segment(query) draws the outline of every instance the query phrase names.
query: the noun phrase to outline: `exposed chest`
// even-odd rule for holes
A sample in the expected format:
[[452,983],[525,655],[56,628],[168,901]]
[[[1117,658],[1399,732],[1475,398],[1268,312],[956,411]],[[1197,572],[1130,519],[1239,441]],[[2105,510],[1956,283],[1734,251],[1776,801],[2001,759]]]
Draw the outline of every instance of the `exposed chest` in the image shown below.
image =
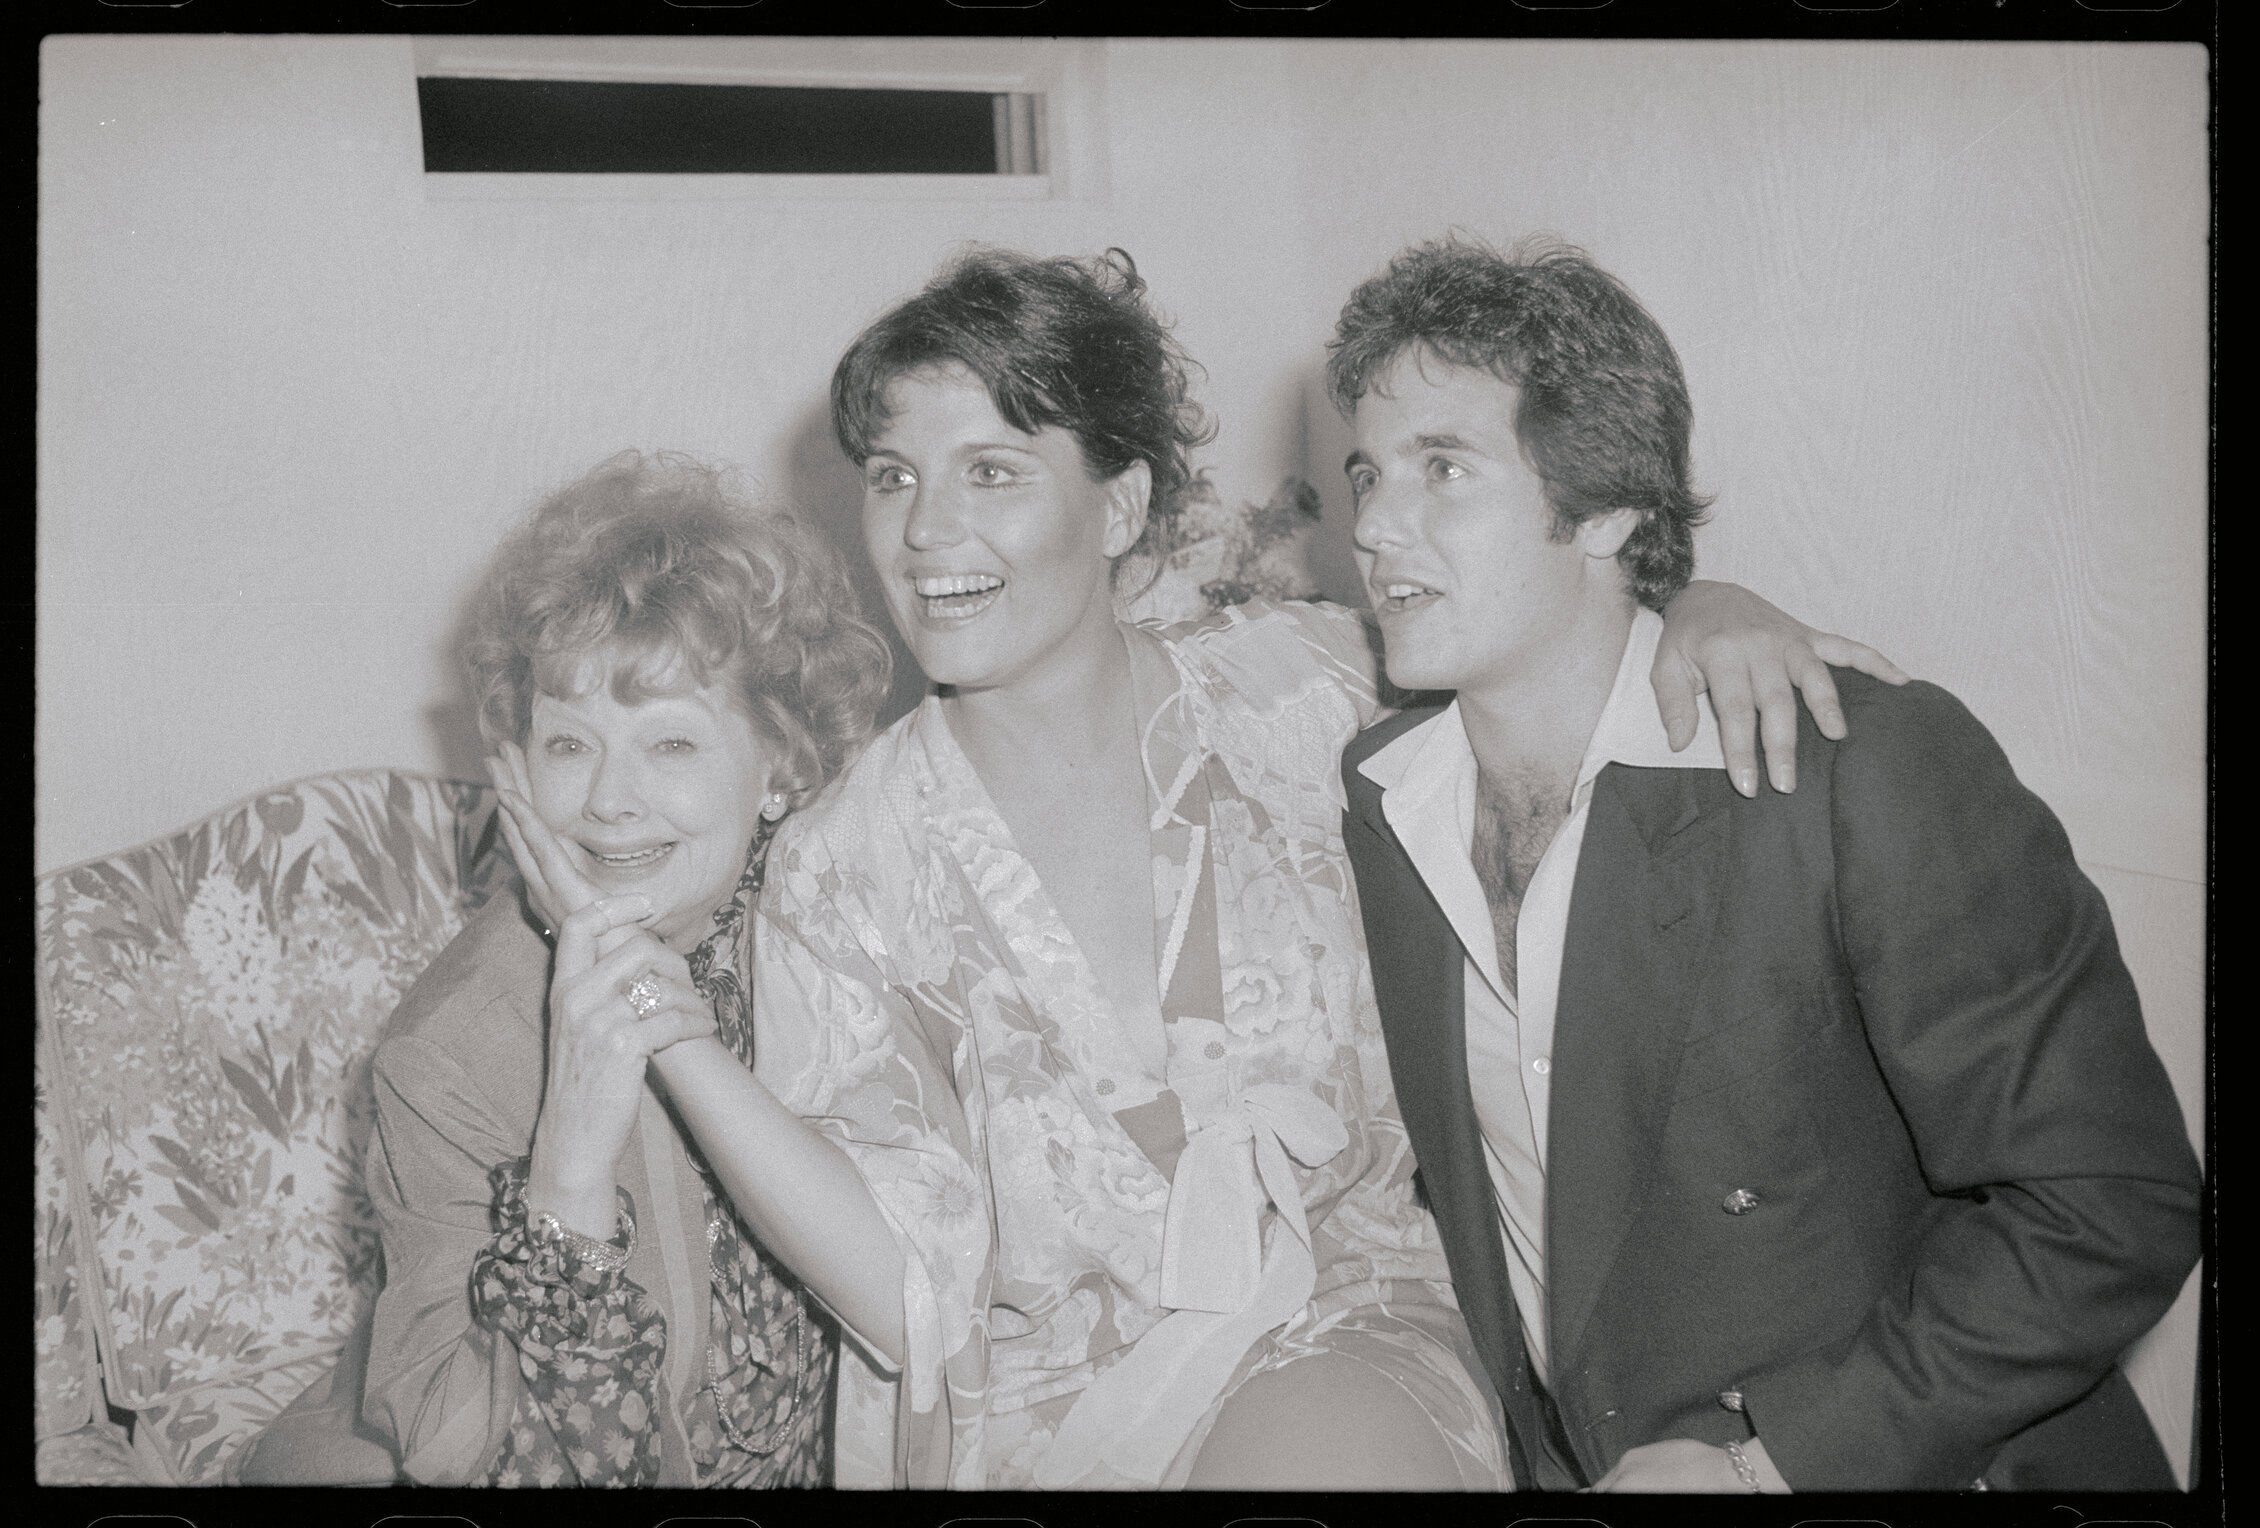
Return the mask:
[[1560,783],[1535,771],[1479,774],[1470,856],[1491,916],[1502,975],[1511,988],[1516,982],[1517,931],[1524,900],[1541,863],[1569,814],[1568,791]]
[[1153,868],[1143,773],[1134,755],[1026,781],[1000,780],[990,794],[1012,838],[1085,961],[1103,997],[1140,1055],[1158,1071],[1165,1053],[1157,970]]

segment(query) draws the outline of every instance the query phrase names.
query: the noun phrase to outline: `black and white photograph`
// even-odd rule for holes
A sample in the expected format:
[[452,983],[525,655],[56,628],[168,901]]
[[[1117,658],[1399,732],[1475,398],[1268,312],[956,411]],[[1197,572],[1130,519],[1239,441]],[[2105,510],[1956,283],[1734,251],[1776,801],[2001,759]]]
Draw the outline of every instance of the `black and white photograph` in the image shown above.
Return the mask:
[[1661,1523],[1569,1494],[2058,1499],[2161,1524],[2219,1487],[2208,1141],[2214,61],[2208,46],[2130,25],[2110,38],[597,35],[92,31],[46,35],[38,57],[33,1474],[41,1487],[159,1488],[181,1513],[283,1487],[451,1488],[386,1500],[484,1521],[578,1520],[504,1487],[977,1493],[1008,1518],[1056,1493],[1555,1493],[1542,1517]]

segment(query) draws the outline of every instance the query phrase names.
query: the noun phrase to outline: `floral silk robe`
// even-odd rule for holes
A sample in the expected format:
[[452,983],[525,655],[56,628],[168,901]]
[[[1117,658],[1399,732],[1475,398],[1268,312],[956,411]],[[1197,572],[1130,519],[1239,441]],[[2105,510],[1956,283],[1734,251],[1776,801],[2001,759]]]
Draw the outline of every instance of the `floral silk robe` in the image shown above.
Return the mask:
[[826,798],[788,823],[773,849],[755,952],[758,1073],[788,1106],[836,1139],[858,1165],[904,1250],[907,1353],[899,1375],[866,1353],[843,1360],[837,1455],[839,1484],[972,1488],[1153,1485],[1179,1482],[1220,1401],[1248,1377],[1318,1353],[1346,1353],[1384,1370],[1427,1410],[1473,1488],[1507,1485],[1501,1434],[1451,1294],[1433,1222],[1415,1200],[1340,832],[1339,750],[1377,709],[1366,629],[1350,612],[1322,605],[1249,605],[1180,627],[1128,627],[1149,784],[1154,910],[1168,1060],[1161,1076],[1142,1059],[932,698],[875,741]]

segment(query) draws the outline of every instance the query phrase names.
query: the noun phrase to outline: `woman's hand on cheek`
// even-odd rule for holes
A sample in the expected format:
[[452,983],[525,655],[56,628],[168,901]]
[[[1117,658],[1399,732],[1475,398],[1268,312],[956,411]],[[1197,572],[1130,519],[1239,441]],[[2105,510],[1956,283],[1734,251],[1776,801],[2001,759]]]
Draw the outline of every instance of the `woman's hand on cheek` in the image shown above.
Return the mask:
[[[638,1113],[650,1055],[683,1040],[713,1033],[713,1014],[694,986],[685,960],[633,922],[651,911],[640,895],[596,900],[568,915],[558,930],[557,956],[549,996],[548,1064],[529,1180],[529,1206],[551,1212],[572,1229],[600,1238],[611,1234],[616,1166]],[[599,941],[619,935],[614,947],[600,956]]]
[[[533,808],[531,780],[521,750],[506,742],[497,756],[489,760],[489,769],[498,789],[501,828],[525,884],[531,911],[551,930],[560,929],[571,914],[598,901],[601,894],[573,862],[567,849]],[[599,954],[607,952],[618,939],[600,945]]]
[[1684,748],[1697,734],[1698,695],[1709,693],[1730,778],[1741,795],[1754,798],[1758,791],[1757,742],[1761,737],[1773,787],[1787,794],[1795,789],[1798,692],[1825,736],[1842,739],[1847,729],[1828,665],[1853,666],[1889,684],[1903,684],[1909,677],[1881,653],[1865,645],[1812,629],[1739,585],[1696,580],[1669,605],[1651,679],[1672,748]]

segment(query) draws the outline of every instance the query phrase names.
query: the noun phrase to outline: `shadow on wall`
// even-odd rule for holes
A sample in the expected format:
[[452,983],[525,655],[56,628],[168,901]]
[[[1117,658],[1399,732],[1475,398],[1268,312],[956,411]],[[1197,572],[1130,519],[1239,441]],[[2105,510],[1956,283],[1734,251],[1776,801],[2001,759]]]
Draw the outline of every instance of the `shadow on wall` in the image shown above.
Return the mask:
[[[830,427],[827,405],[811,407],[797,422],[790,438],[787,481],[769,488],[764,497],[799,514],[831,541],[847,561],[866,617],[885,635],[894,657],[893,683],[879,716],[882,727],[913,708],[924,693],[924,676],[894,631],[862,547],[860,531],[861,484],[859,470],[842,456]],[[452,682],[447,696],[424,707],[423,718],[445,776],[472,781],[486,780],[486,748],[479,731],[475,699],[469,694],[461,659],[471,635],[477,594],[475,585],[453,611],[444,638],[445,667]],[[604,458],[592,455],[590,467]],[[529,511],[534,499],[517,512]]]
[[1295,469],[1315,488],[1321,503],[1321,525],[1313,544],[1312,569],[1323,596],[1360,609],[1369,603],[1355,562],[1351,511],[1342,465],[1355,442],[1350,426],[1336,410],[1328,394],[1323,357],[1315,357],[1296,372],[1303,458]]
[[882,728],[915,707],[926,690],[924,675],[896,632],[861,540],[860,518],[863,489],[860,468],[843,455],[831,427],[828,402],[818,402],[804,412],[791,433],[786,482],[781,486],[785,501],[831,539],[847,562],[867,619],[883,634],[893,655],[893,682],[878,719]]
[[445,671],[451,681],[445,697],[423,708],[423,721],[434,743],[442,774],[448,778],[482,783],[490,780],[486,762],[487,750],[479,729],[476,703],[472,696],[462,658],[472,631],[477,589],[476,583],[457,602],[442,640]]

